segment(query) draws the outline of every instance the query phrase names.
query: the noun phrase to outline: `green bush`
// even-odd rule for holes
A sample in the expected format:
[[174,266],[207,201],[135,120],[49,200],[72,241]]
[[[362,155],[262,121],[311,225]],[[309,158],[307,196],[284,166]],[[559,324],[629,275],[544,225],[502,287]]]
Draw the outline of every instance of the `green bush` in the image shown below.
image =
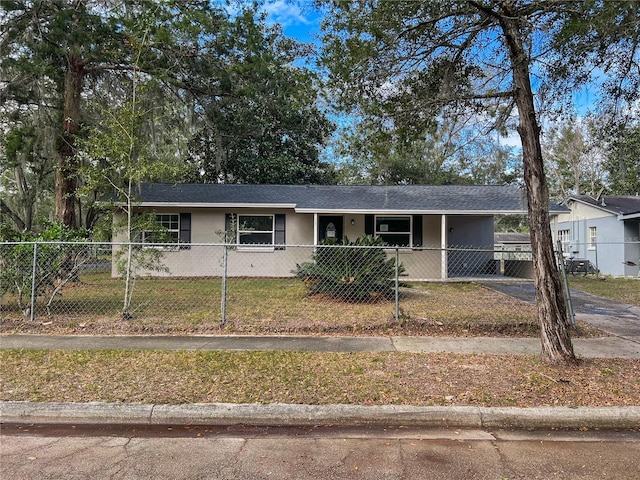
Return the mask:
[[[383,246],[382,239],[366,236],[351,242],[345,237],[345,246],[326,244],[317,247],[312,257],[312,261],[298,265],[295,275],[306,283],[310,295],[325,294],[342,301],[366,303],[381,300],[389,300],[394,298],[396,267],[394,258],[387,259]],[[400,263],[397,270],[398,276],[404,272],[404,267]]]
[[[85,245],[72,243],[86,241],[88,233],[85,229],[73,230],[59,223],[47,222],[43,231],[39,233],[27,232],[17,232],[4,225],[0,230],[0,297],[8,293],[15,295],[16,304],[21,310],[26,307],[31,296],[31,290],[34,285],[36,296],[52,296],[60,291],[65,283],[76,278],[78,266],[93,254]],[[38,243],[35,268],[36,276],[35,281],[32,280],[34,249]]]

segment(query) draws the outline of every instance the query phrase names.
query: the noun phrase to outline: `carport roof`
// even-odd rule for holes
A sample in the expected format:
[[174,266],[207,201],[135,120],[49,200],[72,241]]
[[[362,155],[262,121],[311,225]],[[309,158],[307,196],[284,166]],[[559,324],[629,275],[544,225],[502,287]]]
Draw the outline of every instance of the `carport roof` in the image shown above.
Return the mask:
[[[384,186],[316,185],[182,184],[153,184],[142,184],[139,190],[138,205],[152,207],[203,207],[236,208],[250,207],[263,208],[292,208],[301,213],[440,213],[455,214],[476,213],[521,214],[527,212],[526,201],[523,190],[514,186],[474,186],[452,185],[440,186],[418,185]],[[569,211],[565,206],[553,205],[551,211],[558,213]]]

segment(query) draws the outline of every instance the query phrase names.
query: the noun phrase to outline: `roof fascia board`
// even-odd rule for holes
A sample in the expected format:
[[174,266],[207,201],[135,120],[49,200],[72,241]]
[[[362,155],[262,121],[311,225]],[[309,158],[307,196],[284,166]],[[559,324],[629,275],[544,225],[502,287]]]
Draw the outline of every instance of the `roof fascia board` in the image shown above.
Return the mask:
[[295,213],[324,214],[377,214],[400,215],[420,214],[427,215],[484,215],[507,214],[526,214],[526,210],[399,210],[377,209],[322,209],[300,208],[296,208]]
[[[278,204],[256,203],[207,203],[159,202],[134,202],[132,206],[139,207],[161,207],[184,208],[245,208],[294,209],[297,204]],[[121,205],[125,205],[123,202]]]
[[618,220],[628,220],[633,219],[640,218],[640,212],[634,212],[636,213],[624,214],[618,215]]

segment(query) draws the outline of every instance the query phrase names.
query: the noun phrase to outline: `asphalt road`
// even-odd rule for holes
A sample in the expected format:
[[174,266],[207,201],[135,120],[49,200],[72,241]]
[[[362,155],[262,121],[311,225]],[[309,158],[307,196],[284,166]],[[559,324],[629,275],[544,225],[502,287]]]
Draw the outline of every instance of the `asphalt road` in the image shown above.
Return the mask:
[[572,431],[498,431],[400,428],[377,429],[337,428],[314,428],[298,429],[234,427],[230,428],[192,427],[118,428],[11,426],[2,426],[0,476],[4,479],[235,479],[549,479],[636,479],[640,453],[640,433],[631,431],[616,432]]

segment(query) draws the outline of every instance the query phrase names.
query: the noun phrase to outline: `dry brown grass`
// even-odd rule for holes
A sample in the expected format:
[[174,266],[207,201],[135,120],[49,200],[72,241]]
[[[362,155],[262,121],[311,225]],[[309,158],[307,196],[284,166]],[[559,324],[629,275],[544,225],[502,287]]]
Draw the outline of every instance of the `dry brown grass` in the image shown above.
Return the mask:
[[[94,274],[84,276],[81,283],[67,288],[50,316],[41,313],[36,322],[31,322],[18,311],[3,307],[0,331],[8,333],[75,334],[213,334],[238,333],[244,334],[377,335],[474,336],[539,336],[534,306],[470,283],[419,283],[402,289],[400,300],[401,313],[397,322],[394,313],[394,301],[382,301],[366,304],[345,303],[320,296],[307,296],[303,282],[295,279],[230,279],[228,283],[227,324],[225,329],[220,329],[220,279],[140,279],[136,286],[136,308],[131,321],[122,321],[119,314],[121,281]],[[581,324],[574,336],[598,336],[598,331]]]
[[1,351],[0,356],[1,400],[81,402],[97,401],[172,404],[199,402],[324,404],[470,405],[493,406],[619,406],[640,404],[640,360],[588,359],[573,367],[555,367],[543,364],[537,358],[529,356],[379,353],[251,352],[64,351]]
[[640,278],[615,278],[591,275],[585,276],[578,276],[568,275],[570,288],[581,290],[590,294],[603,297],[633,305],[640,306]]

